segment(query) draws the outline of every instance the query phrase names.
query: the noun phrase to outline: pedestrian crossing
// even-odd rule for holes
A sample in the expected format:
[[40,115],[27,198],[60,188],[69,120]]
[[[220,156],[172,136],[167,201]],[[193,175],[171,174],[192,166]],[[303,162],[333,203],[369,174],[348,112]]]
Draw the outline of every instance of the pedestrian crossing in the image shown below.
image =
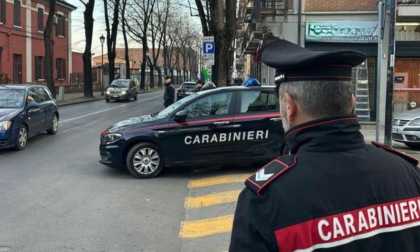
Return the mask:
[[186,210],[186,215],[181,225],[179,234],[180,238],[184,239],[183,246],[183,251],[227,251],[229,245],[234,213],[238,196],[244,187],[244,182],[246,178],[250,176],[250,172],[245,174],[235,174],[231,175],[215,176],[197,179],[191,179],[188,184],[189,190],[189,195],[185,199],[184,205]]

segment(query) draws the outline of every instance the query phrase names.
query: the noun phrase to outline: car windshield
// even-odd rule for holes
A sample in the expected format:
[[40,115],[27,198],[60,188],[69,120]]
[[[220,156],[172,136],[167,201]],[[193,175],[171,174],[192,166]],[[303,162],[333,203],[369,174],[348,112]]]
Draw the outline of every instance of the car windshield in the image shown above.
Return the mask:
[[24,101],[24,94],[25,94],[24,90],[10,89],[0,89],[0,108],[18,108],[23,107]]
[[124,81],[116,80],[111,83],[111,87],[118,88],[127,88],[129,87],[129,83],[128,81]]
[[166,117],[181,106],[186,103],[195,98],[195,97],[199,95],[195,93],[195,94],[190,95],[183,99],[179,100],[166,108],[155,115],[154,116],[158,118],[162,118]]

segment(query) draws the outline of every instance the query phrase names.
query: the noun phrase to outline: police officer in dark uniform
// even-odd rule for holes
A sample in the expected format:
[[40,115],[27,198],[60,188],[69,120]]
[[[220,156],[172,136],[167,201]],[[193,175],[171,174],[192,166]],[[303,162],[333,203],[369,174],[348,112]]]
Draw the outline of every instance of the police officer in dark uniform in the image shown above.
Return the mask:
[[233,224],[230,247],[230,251],[366,251],[420,251],[420,173],[417,160],[379,143],[366,144],[360,130],[360,126],[356,116],[350,113],[355,101],[351,91],[351,78],[352,68],[362,63],[366,58],[364,54],[351,50],[342,50],[326,52],[315,52],[281,39],[276,39],[263,46],[262,61],[269,66],[276,69],[275,80],[279,90],[280,110],[285,131],[285,140],[290,153],[279,157],[260,169],[245,181],[246,187],[239,196]]
[[163,100],[164,98],[164,106],[165,108],[174,103],[175,99],[175,89],[172,83],[172,79],[170,76],[166,76],[165,78],[165,82],[164,84],[165,86]]

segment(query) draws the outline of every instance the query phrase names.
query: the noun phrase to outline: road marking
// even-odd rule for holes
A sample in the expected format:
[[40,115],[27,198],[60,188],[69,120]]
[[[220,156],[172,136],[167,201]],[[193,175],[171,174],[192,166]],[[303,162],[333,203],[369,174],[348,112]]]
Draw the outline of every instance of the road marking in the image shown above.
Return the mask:
[[245,182],[245,179],[251,175],[249,174],[239,174],[237,175],[230,175],[213,177],[201,179],[190,180],[188,184],[189,189],[190,188],[197,188],[210,186],[223,184],[230,183]]
[[187,197],[184,204],[185,208],[196,208],[205,207],[237,201],[239,195],[241,191],[242,190],[231,190],[233,191],[228,191],[201,196],[193,197]]
[[219,217],[201,220],[193,221],[182,221],[181,228],[179,236],[182,238],[195,238],[207,236],[216,234],[225,233],[231,232],[233,223],[233,218],[234,218],[233,214],[231,215],[219,216]]
[[[107,109],[102,110],[98,111],[88,114],[81,116],[76,117],[62,121],[59,121],[59,125],[61,123],[64,123],[79,119],[93,115],[105,112],[111,110],[112,110],[125,106],[127,106],[127,104],[122,104],[124,105],[121,105]],[[140,101],[141,102],[149,100],[156,99],[156,97],[150,97],[152,98],[147,98]]]

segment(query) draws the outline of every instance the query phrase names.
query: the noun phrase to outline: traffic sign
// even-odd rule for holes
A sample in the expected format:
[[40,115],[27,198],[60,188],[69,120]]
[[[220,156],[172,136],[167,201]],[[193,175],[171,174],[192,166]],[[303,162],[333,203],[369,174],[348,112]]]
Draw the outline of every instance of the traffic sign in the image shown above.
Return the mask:
[[203,53],[206,54],[214,54],[215,52],[215,46],[214,41],[212,42],[203,42]]
[[203,43],[202,50],[203,54],[202,59],[204,65],[214,65],[215,46],[214,40],[214,36],[205,36],[203,39]]

